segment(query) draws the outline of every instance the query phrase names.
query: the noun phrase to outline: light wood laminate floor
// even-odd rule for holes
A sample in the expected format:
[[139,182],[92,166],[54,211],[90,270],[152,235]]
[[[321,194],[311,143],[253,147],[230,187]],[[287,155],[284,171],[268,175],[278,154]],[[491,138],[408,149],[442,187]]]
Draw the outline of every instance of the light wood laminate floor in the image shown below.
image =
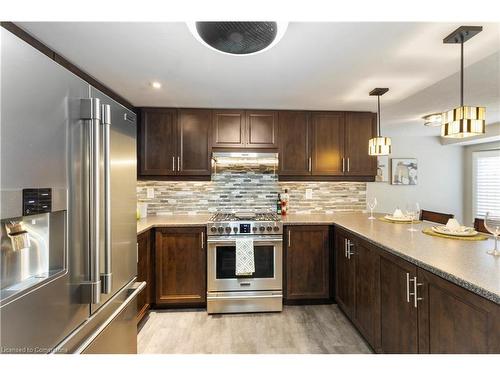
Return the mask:
[[138,336],[138,352],[148,354],[198,354],[202,353],[233,354],[242,354],[246,353],[259,354],[314,353],[372,353],[369,348],[352,325],[340,311],[336,305],[309,305],[307,306],[285,306],[282,313],[273,313],[208,315],[205,310],[152,310],[141,324]]

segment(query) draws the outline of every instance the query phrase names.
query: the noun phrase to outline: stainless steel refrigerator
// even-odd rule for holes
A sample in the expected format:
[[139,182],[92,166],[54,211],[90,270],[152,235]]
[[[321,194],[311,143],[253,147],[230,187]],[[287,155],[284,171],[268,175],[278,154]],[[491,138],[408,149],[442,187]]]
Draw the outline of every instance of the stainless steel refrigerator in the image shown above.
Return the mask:
[[0,217],[1,221],[0,286],[0,353],[136,353],[136,296],[146,285],[135,282],[137,257],[136,236],[136,115],[9,32],[1,29],[1,115],[0,134],[1,144]]

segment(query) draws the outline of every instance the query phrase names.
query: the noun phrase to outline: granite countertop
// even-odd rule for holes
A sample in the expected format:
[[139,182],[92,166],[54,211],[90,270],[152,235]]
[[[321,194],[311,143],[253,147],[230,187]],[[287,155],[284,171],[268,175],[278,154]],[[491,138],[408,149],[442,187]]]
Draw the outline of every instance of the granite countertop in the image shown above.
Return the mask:
[[167,215],[149,216],[145,218],[141,219],[137,221],[137,234],[140,234],[150,229],[158,227],[175,227],[198,226],[202,226],[206,225],[209,219],[212,215],[209,214],[205,215],[202,214],[198,215]]
[[[290,214],[283,218],[283,225],[309,225],[313,224],[336,225],[343,228],[388,251],[410,262],[488,299],[500,305],[500,259],[485,253],[494,247],[493,238],[486,241],[464,241],[440,238],[426,235],[420,232],[408,232],[408,224],[394,224],[376,220],[367,220],[368,215],[360,213],[338,213],[334,214]],[[178,215],[176,216],[163,216],[149,217],[138,221],[138,234],[153,227],[172,226],[197,226],[206,224],[211,215]],[[425,222],[415,227],[420,229],[433,225]]]

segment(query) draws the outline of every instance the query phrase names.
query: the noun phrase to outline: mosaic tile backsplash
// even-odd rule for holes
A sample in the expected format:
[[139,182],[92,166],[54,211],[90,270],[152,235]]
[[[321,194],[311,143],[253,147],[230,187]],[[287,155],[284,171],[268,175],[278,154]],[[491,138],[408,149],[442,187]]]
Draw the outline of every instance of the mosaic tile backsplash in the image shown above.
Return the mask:
[[[212,175],[212,181],[195,182],[177,181],[138,181],[137,191],[138,201],[148,203],[148,215],[195,214],[205,214],[220,211],[231,211],[240,209],[275,210],[278,193],[283,193],[286,187],[290,195],[289,206],[289,213],[330,213],[342,211],[363,211],[366,207],[366,183],[360,182],[279,182],[277,176],[273,171],[260,168],[245,169],[229,168]],[[147,188],[154,188],[154,198],[147,198]],[[306,189],[312,189],[312,199],[306,199]]]

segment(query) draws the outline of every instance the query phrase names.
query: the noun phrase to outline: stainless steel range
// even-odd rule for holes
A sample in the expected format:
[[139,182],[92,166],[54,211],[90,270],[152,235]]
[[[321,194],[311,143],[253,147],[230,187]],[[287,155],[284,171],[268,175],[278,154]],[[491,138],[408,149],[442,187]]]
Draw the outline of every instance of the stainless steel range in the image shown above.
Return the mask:
[[[279,215],[272,213],[239,212],[241,213],[218,213],[213,216],[208,223],[207,253],[207,310],[209,314],[220,313],[260,312],[267,311],[282,311],[282,264],[283,254],[282,245],[283,226]],[[255,271],[252,275],[236,276],[236,239],[241,237],[253,239]]]

